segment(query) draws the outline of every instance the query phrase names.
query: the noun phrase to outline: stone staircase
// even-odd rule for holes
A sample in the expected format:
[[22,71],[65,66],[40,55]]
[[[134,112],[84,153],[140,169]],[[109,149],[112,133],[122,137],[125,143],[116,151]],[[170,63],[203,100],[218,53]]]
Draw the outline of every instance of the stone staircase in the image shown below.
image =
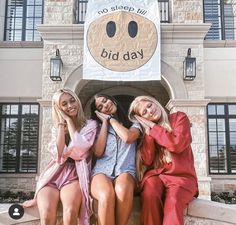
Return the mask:
[[[194,199],[189,205],[185,212],[185,225],[236,225],[236,205],[229,205],[212,201],[200,199]],[[1,209],[0,214],[0,225],[40,225],[39,219],[39,215],[37,207],[33,208],[26,209],[23,217],[18,220],[14,220],[9,217],[8,210],[9,204],[5,209]],[[134,202],[134,207],[128,225],[139,225],[139,212],[140,210],[139,197],[135,197]],[[61,209],[58,213],[58,218],[57,225],[62,225],[61,214]],[[91,221],[91,225],[96,225],[96,220],[93,218]]]

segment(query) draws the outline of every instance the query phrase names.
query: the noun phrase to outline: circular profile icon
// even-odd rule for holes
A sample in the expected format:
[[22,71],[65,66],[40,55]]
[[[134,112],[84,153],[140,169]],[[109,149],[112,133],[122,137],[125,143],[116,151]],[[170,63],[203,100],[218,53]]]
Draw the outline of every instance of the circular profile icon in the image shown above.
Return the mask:
[[14,205],[11,205],[8,211],[8,213],[11,218],[16,220],[22,218],[24,214],[24,209],[21,205],[17,204],[12,204]]

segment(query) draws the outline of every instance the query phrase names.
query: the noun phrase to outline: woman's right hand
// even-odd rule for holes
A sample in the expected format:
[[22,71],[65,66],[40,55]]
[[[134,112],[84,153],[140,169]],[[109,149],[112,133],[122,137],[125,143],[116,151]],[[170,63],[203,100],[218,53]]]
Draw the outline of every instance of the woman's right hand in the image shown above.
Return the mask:
[[142,126],[144,129],[146,134],[149,135],[150,133],[150,129],[156,124],[152,122],[137,115],[136,115],[134,116],[137,120]]
[[57,105],[56,104],[55,108],[57,112],[59,119],[59,123],[65,123],[68,118],[66,117],[68,117],[62,110],[61,111]]
[[96,110],[95,112],[97,116],[102,122],[103,123],[104,122],[108,122],[108,118],[109,120],[110,115],[102,113]]

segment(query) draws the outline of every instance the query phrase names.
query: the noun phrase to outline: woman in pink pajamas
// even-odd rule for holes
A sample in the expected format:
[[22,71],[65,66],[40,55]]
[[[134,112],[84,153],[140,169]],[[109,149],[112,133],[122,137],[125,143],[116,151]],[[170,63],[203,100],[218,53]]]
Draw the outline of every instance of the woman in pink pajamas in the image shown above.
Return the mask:
[[52,113],[54,125],[52,129],[52,138],[48,148],[51,154],[51,160],[40,176],[38,181],[34,199],[22,203],[23,207],[30,207],[37,204],[40,216],[40,225],[55,225],[56,221],[57,209],[60,201],[62,203],[63,213],[63,225],[89,225],[89,218],[91,214],[89,192],[89,184],[91,165],[91,158],[90,149],[93,144],[96,134],[96,130],[97,126],[95,121],[90,120],[86,120],[84,114],[80,100],[75,93],[70,90],[65,89],[61,89],[54,94],[52,101]]
[[141,182],[141,225],[184,225],[183,215],[184,210],[189,202],[198,195],[198,188],[193,155],[191,147],[191,142],[190,121],[184,112],[178,112],[168,115],[165,110],[158,101],[151,97],[147,96],[138,96],[131,104],[129,112],[129,118],[133,121],[139,121],[143,128],[145,133],[137,154],[137,165],[138,175]]

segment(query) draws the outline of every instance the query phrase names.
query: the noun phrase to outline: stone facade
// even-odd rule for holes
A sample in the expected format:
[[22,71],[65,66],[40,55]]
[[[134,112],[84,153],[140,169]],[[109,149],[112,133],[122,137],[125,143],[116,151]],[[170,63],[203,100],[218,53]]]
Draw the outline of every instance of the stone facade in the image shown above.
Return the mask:
[[[186,1],[174,0],[170,1],[170,8],[171,20],[169,24],[161,24],[161,66],[162,80],[153,82],[116,82],[94,81],[83,81],[82,76],[83,50],[83,25],[76,24],[76,0],[44,0],[44,24],[37,27],[43,38],[43,63],[42,86],[42,97],[39,101],[41,108],[41,120],[39,164],[39,172],[45,167],[49,158],[49,154],[47,150],[47,146],[50,140],[52,120],[51,119],[51,98],[54,92],[58,89],[64,87],[70,88],[76,92],[80,98],[88,116],[89,114],[89,103],[94,94],[101,92],[109,94],[137,96],[140,95],[151,95],[155,97],[171,111],[181,110],[187,113],[192,123],[193,149],[196,169],[199,180],[200,196],[209,199],[210,195],[210,179],[207,175],[207,151],[206,128],[206,113],[205,109],[208,101],[204,99],[204,90],[203,39],[209,27],[210,26],[202,24],[202,1]],[[188,81],[184,82],[182,77],[183,65],[183,61],[186,57],[188,48],[191,48],[192,56],[197,57],[197,76],[195,80],[191,82]],[[50,59],[55,53],[56,49],[59,49],[63,63],[62,82],[57,82],[50,80]],[[29,186],[34,190],[34,178],[24,187],[28,190]],[[5,179],[0,178],[0,182]]]
[[[236,184],[232,178],[230,184],[224,184],[224,178],[219,182],[217,177],[212,180],[208,175],[207,149],[206,110],[206,105],[211,100],[205,99],[204,85],[204,37],[209,28],[209,24],[203,24],[203,2],[199,0],[169,0],[170,23],[166,24],[161,24],[161,69],[162,77],[161,81],[149,82],[116,82],[94,81],[86,81],[82,79],[83,59],[83,44],[84,34],[83,25],[76,24],[77,0],[44,0],[44,24],[37,27],[43,38],[43,54],[42,95],[39,101],[41,106],[39,168],[39,173],[46,165],[49,158],[49,154],[47,150],[47,146],[50,140],[52,120],[51,119],[51,98],[54,92],[58,89],[64,87],[70,88],[77,93],[81,100],[86,113],[89,117],[89,104],[94,94],[101,92],[109,94],[137,96],[138,95],[151,95],[155,97],[172,112],[179,110],[186,112],[189,117],[192,124],[191,128],[193,139],[192,146],[195,159],[195,165],[199,181],[200,197],[210,199],[210,191],[235,189]],[[195,81],[183,81],[183,61],[186,57],[188,48],[191,48],[191,55],[197,59],[197,75]],[[59,49],[63,63],[62,82],[57,82],[50,80],[50,59],[55,53],[56,49]],[[27,182],[22,182],[18,179],[12,176],[12,187],[20,187],[26,190],[34,190],[35,186],[35,176],[29,177]],[[0,189],[6,189],[6,181],[9,177],[0,176]]]

